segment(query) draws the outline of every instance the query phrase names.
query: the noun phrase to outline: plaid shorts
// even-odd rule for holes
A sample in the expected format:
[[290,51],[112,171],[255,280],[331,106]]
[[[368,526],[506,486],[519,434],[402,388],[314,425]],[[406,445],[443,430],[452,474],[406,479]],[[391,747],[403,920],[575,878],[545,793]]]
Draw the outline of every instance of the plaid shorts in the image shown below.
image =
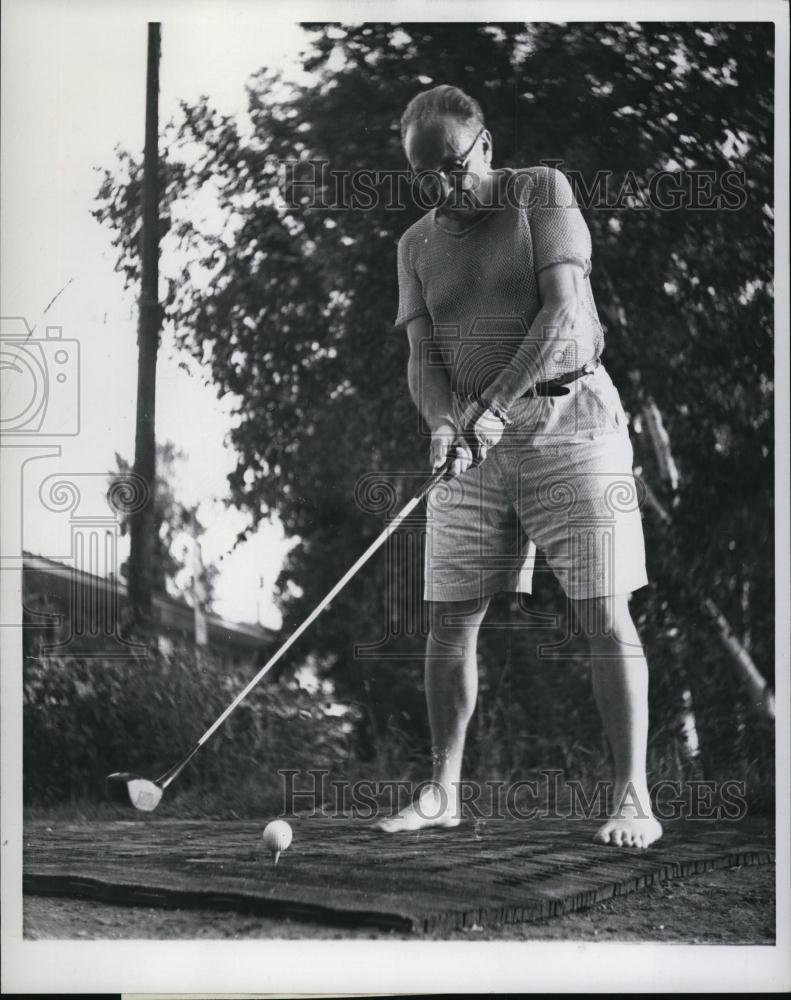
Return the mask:
[[605,368],[601,364],[594,372],[569,383],[567,395],[521,399],[509,410],[513,422],[481,465],[437,486],[429,495],[425,555],[424,599],[431,601],[456,601],[489,596],[501,590],[531,593],[536,547],[540,549],[568,597],[576,599],[627,594],[647,584],[644,541],[640,509],[642,494],[632,472],[633,452],[621,399]]

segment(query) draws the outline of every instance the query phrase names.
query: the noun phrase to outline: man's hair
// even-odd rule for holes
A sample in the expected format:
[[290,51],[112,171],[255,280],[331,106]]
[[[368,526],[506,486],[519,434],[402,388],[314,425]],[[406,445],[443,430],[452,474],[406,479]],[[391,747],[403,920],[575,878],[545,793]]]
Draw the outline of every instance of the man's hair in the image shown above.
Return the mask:
[[402,144],[405,139],[407,131],[412,125],[420,123],[439,115],[447,115],[452,116],[466,123],[471,123],[478,128],[484,127],[484,117],[481,107],[477,101],[455,86],[447,85],[439,85],[416,95],[408,104],[402,115],[400,124]]

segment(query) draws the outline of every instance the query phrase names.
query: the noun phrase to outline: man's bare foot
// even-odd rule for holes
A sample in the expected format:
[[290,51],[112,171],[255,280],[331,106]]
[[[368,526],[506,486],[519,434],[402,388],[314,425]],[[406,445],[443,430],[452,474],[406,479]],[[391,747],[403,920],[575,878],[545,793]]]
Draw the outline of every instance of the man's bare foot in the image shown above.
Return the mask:
[[662,836],[663,828],[652,812],[647,788],[642,788],[642,794],[638,794],[631,784],[624,789],[616,788],[613,800],[615,813],[599,829],[594,836],[594,842],[619,847],[625,846],[639,848],[646,848]]
[[383,818],[375,823],[372,828],[380,832],[390,833],[413,832],[427,828],[451,828],[459,825],[462,819],[458,814],[455,790],[452,794],[431,787],[424,790],[417,800],[398,812],[395,816]]

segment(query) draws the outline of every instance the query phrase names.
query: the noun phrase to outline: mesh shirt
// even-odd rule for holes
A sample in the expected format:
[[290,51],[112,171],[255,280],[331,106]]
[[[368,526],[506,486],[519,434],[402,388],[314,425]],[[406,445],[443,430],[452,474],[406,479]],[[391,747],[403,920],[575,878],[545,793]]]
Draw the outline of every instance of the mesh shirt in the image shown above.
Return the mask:
[[570,184],[561,171],[542,166],[517,170],[505,169],[497,172],[501,192],[507,192],[498,207],[477,217],[467,228],[454,233],[432,209],[402,235],[398,245],[399,308],[395,326],[404,328],[411,319],[425,314],[432,323],[432,342],[438,347],[429,363],[443,364],[449,374],[452,390],[462,395],[478,395],[509,361],[526,336],[540,308],[537,274],[544,268],[560,262],[573,262],[583,268],[584,280],[582,299],[574,327],[541,370],[542,380],[573,370],[602,353],[604,340],[590,284],[591,242],[589,230],[574,200]]

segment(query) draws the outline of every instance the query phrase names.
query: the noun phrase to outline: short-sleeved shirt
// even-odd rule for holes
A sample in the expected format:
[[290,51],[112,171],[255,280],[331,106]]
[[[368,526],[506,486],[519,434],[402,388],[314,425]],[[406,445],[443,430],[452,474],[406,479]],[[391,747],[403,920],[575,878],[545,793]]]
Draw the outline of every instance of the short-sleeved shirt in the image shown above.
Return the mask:
[[591,236],[565,176],[556,169],[540,166],[515,170],[507,168],[495,173],[501,196],[496,207],[476,217],[467,227],[456,232],[432,209],[403,234],[398,245],[399,306],[395,326],[404,327],[414,317],[426,315],[432,324],[432,341],[437,347],[435,363],[445,365],[454,393],[476,396],[497,376],[523,342],[541,306],[537,274],[544,268],[567,261],[582,267],[584,280],[582,299],[571,335],[558,343],[556,351],[541,370],[543,380],[573,370],[602,354],[604,339],[590,284],[591,260]]

